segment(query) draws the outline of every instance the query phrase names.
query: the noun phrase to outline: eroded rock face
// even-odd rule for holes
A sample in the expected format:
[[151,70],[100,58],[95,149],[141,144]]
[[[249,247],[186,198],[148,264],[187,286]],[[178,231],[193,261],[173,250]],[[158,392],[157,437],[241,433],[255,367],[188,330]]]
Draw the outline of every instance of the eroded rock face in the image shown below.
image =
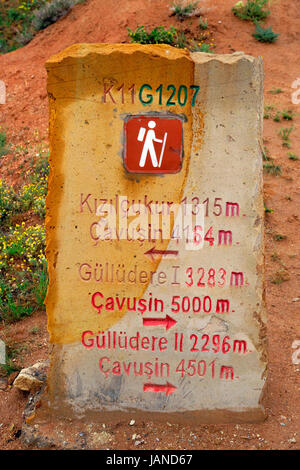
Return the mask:
[[49,361],[43,361],[35,364],[27,368],[22,369],[14,381],[13,386],[23,391],[30,392],[34,392],[39,390],[45,382],[47,377],[47,372],[49,365]]
[[[262,399],[266,375],[266,341],[263,293],[263,219],[261,134],[263,106],[263,73],[261,60],[243,54],[217,55],[184,52],[168,46],[104,45],[74,45],[47,62],[50,109],[50,142],[51,148],[49,190],[47,198],[47,252],[50,280],[47,302],[48,325],[53,348],[47,394],[44,401],[56,414],[89,416],[122,411],[139,412],[160,419],[206,422],[253,421],[264,419]],[[172,209],[182,217],[188,214],[188,206],[200,218],[190,226],[193,235],[164,236],[165,220],[156,222],[150,217],[157,214],[168,217],[174,233],[177,226],[170,214]]]

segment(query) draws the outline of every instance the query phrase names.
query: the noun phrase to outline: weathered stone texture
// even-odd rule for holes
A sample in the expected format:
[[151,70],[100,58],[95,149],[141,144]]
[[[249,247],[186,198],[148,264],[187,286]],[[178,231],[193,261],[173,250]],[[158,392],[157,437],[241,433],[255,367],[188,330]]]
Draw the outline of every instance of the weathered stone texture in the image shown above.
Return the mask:
[[[265,419],[262,400],[266,374],[265,316],[263,298],[263,219],[261,134],[263,106],[263,72],[261,60],[242,54],[225,55],[193,54],[165,46],[115,45],[75,45],[47,62],[50,117],[51,168],[47,201],[47,252],[50,280],[47,302],[48,323],[51,340],[54,345],[46,400],[51,410],[61,414],[94,415],[121,411],[140,412],[159,419],[169,413],[168,418],[209,422],[252,421]],[[144,201],[145,196],[154,201],[204,203],[205,233],[211,228],[212,247],[207,240],[199,251],[187,251],[183,241],[166,240],[157,243],[123,240],[97,241],[91,225],[99,221],[96,212],[101,200],[116,201],[116,196],[125,196],[131,201]],[[181,171],[175,174],[137,175],[127,173],[123,163],[124,149],[124,123],[131,115],[178,116],[183,120],[183,140],[184,154]],[[164,311],[137,313],[126,308],[102,309],[100,314],[92,307],[91,299],[94,292],[101,292],[104,298],[162,299]],[[86,341],[91,345],[94,335],[121,335],[157,338],[154,349],[84,347],[81,341],[83,331],[89,331]],[[89,279],[90,273],[101,266],[109,266],[109,273],[119,266],[135,273],[140,282],[112,282]],[[171,313],[174,296],[213,303],[210,311],[188,312]],[[167,330],[160,325],[144,326],[144,318],[159,318],[167,315],[177,322]],[[155,245],[156,249],[179,252],[177,258],[145,255]],[[193,103],[194,86],[201,88]],[[229,299],[229,312],[220,303]],[[174,88],[176,92],[167,105]]]

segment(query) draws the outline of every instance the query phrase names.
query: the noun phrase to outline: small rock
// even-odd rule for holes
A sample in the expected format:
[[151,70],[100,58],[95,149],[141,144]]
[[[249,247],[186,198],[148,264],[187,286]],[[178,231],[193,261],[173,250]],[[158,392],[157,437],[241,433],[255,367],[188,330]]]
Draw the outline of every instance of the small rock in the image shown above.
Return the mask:
[[135,424],[135,420],[132,419],[129,424],[131,426],[133,426]]
[[300,300],[300,298],[298,297],[295,298],[294,299],[293,297],[292,302],[296,302]]
[[49,363],[48,362],[39,362],[30,367],[21,370],[21,371],[14,381],[13,385],[20,390],[30,392],[35,391],[41,388],[46,379],[47,375],[47,371]]
[[134,445],[136,446],[140,445],[144,443],[144,440],[136,440]]
[[93,432],[90,437],[91,442],[90,442],[92,446],[98,448],[108,443],[112,440],[112,438],[111,434],[105,431],[100,431],[102,432]]
[[289,439],[288,438],[288,442],[292,443],[296,443],[296,439],[294,437]]

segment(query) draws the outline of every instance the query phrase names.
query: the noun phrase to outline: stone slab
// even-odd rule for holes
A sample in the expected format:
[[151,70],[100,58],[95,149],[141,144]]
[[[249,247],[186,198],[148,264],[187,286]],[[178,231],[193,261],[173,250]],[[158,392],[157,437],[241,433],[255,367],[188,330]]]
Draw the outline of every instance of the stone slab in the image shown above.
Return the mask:
[[[263,399],[267,365],[264,299],[262,163],[261,142],[263,106],[263,69],[261,60],[243,54],[223,55],[191,53],[167,46],[83,44],[71,47],[47,61],[50,110],[50,175],[47,202],[47,253],[50,282],[47,298],[48,327],[53,348],[47,390],[39,410],[40,415],[73,416],[94,419],[119,417],[121,412],[177,421],[216,422],[258,421],[265,418]],[[188,206],[203,219],[188,245],[185,239],[153,239],[153,233],[138,239],[122,238],[120,230],[134,222],[137,233],[144,222],[138,216],[137,206],[149,216],[157,207],[163,210],[173,206],[184,213]],[[119,224],[117,238],[100,239],[101,221],[110,221],[108,213],[115,210]],[[150,129],[152,133],[145,164],[141,155]],[[174,172],[168,173],[173,152],[177,159]],[[177,125],[176,136],[170,125]],[[176,226],[175,215],[170,224]]]

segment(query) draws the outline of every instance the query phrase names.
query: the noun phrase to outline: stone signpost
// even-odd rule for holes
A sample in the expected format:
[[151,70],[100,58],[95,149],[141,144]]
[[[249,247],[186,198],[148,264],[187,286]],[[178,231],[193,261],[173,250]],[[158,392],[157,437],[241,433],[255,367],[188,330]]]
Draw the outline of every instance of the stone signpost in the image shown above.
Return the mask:
[[145,46],[133,45],[84,44],[71,47],[47,61],[50,108],[50,175],[47,202],[47,254],[50,283],[46,301],[50,339],[53,346],[47,387],[38,412],[105,420],[124,413],[178,422],[252,422],[264,419],[263,397],[267,363],[263,279],[263,219],[261,131],[263,106],[263,70],[261,60],[243,54],[221,55],[188,52],[164,45]]

